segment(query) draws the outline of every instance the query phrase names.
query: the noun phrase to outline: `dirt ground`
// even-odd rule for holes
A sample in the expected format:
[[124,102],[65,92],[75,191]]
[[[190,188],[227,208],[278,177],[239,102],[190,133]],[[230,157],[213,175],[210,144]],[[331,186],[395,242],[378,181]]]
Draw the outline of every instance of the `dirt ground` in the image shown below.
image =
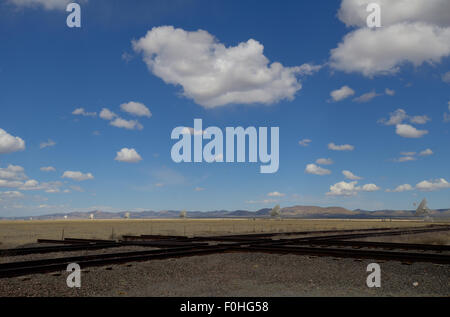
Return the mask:
[[40,220],[18,221],[0,221],[0,248],[10,248],[33,243],[38,239],[60,239],[64,237],[107,239],[116,239],[123,235],[157,234],[168,235],[201,236],[223,234],[271,232],[285,232],[323,230],[376,228],[387,227],[385,228],[399,227],[422,226],[431,224],[426,222],[416,221],[395,221],[389,222],[378,220],[316,220],[294,219],[177,219],[134,219],[100,220]]

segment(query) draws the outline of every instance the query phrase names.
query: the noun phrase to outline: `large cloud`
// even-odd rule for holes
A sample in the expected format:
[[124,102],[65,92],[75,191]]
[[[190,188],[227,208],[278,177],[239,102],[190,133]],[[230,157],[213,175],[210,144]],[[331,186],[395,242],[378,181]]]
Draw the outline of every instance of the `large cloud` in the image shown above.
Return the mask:
[[41,7],[47,10],[65,10],[68,4],[74,1],[70,0],[7,0],[11,3],[19,7]]
[[12,152],[21,151],[25,149],[25,142],[19,137],[15,137],[9,134],[4,130],[0,128],[0,154],[10,153]]
[[441,178],[434,181],[431,181],[425,180],[417,184],[416,185],[416,189],[423,191],[433,191],[441,189],[450,188],[450,183],[449,183],[443,178]]
[[415,23],[402,23],[376,29],[362,28],[347,34],[337,48],[331,50],[331,59],[330,63],[332,68],[346,72],[359,72],[366,76],[370,77],[376,75],[392,74],[399,71],[399,66],[407,62],[411,63],[415,66],[419,66],[426,62],[429,63],[436,63],[440,62],[442,58],[450,55],[450,28],[443,28],[436,26],[417,22]]
[[133,42],[133,47],[135,51],[143,54],[143,59],[152,73],[170,84],[182,86],[184,95],[207,109],[232,103],[248,104],[255,103],[271,104],[284,99],[292,100],[297,92],[302,86],[296,76],[301,75],[307,75],[316,71],[321,67],[306,64],[294,67],[285,67],[278,62],[270,63],[263,53],[264,46],[256,40],[250,39],[235,46],[227,47],[216,40],[213,35],[203,30],[191,32],[171,26],[154,27],[143,37]]
[[[348,26],[360,28],[348,33],[337,47],[331,51],[331,67],[347,72],[358,72],[370,77],[375,75],[390,74],[397,72],[403,63],[411,63],[415,66],[419,66],[425,63],[439,63],[441,59],[450,55],[450,2],[445,0],[342,0],[338,15],[339,19]],[[382,28],[367,29],[367,18],[369,14],[366,10],[369,3],[378,3],[382,9],[380,13]]]
[[450,26],[450,2],[447,0],[342,0],[338,15],[339,19],[348,26],[355,26],[362,27],[366,26],[366,19],[369,13],[366,10],[368,4],[373,3],[378,3],[381,8],[381,20],[383,27],[402,22],[411,22],[420,21],[441,26]]

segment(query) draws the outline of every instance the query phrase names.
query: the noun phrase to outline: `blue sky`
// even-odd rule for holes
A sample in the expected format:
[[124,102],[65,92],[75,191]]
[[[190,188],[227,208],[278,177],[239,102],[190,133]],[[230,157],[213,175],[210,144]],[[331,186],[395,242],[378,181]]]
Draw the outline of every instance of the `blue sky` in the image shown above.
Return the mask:
[[[413,204],[426,196],[432,209],[450,207],[449,139],[450,117],[450,18],[445,13],[446,0],[428,4],[411,0],[407,15],[397,1],[380,0],[382,28],[372,30],[364,26],[366,11],[353,0],[329,2],[305,1],[105,1],[81,1],[81,28],[69,28],[66,24],[65,0],[7,0],[0,3],[0,216],[17,216],[99,209],[116,211],[181,209],[194,210],[242,209],[255,210],[266,207],[298,205],[341,206],[353,209],[413,208]],[[173,163],[170,154],[173,143],[169,135],[176,126],[192,127],[194,118],[202,118],[204,127],[280,127],[280,168],[273,174],[259,174],[259,163]],[[104,107],[115,114],[103,120],[100,115]],[[117,156],[122,149],[134,150],[130,157]],[[251,74],[255,71],[266,76],[259,82]],[[212,65],[225,65],[222,71],[211,70]],[[270,68],[274,62],[280,63],[280,72]],[[199,81],[212,89],[200,89]]]

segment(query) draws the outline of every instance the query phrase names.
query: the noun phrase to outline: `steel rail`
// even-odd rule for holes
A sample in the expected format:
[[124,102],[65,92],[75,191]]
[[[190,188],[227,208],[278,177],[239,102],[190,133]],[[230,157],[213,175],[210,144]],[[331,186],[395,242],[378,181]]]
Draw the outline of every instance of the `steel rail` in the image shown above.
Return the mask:
[[326,256],[345,258],[360,258],[378,260],[390,260],[408,262],[408,263],[415,262],[429,262],[443,264],[450,264],[450,255],[421,253],[397,252],[374,250],[346,249],[311,247],[306,247],[270,246],[253,246],[243,247],[232,248],[233,251],[242,252],[240,251],[253,252],[263,252],[283,254],[296,254],[303,255]]
[[443,245],[421,244],[403,243],[381,242],[363,241],[341,240],[324,240],[320,241],[315,241],[305,242],[304,244],[314,245],[339,246],[345,246],[361,248],[377,248],[390,249],[417,250],[440,251],[438,252],[446,251],[450,251],[450,245]]

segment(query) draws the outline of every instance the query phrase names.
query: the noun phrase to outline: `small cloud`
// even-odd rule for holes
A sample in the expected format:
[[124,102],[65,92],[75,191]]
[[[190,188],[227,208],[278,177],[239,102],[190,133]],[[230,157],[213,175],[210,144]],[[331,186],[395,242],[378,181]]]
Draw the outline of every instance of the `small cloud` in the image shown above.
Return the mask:
[[195,189],[193,190],[198,191],[203,191],[206,189],[202,187],[195,187]]
[[24,194],[18,191],[7,191],[3,192],[0,192],[0,200],[5,199],[19,199],[24,197]]
[[325,169],[314,164],[308,164],[305,169],[305,172],[309,174],[320,175],[322,176],[325,175],[331,174],[331,171],[327,169]]
[[427,130],[419,130],[412,126],[407,124],[397,124],[396,127],[396,134],[406,138],[419,138],[429,133]]
[[67,178],[79,181],[89,180],[94,178],[92,174],[90,173],[84,173],[77,171],[65,171],[63,174],[62,178]]
[[334,163],[332,159],[328,158],[320,158],[316,160],[316,163],[320,165],[332,165]]
[[357,194],[356,186],[357,182],[357,181],[348,182],[342,181],[330,186],[330,191],[326,193],[326,195],[331,196],[353,196]]
[[111,120],[118,116],[113,112],[111,111],[107,108],[102,108],[102,109],[99,115],[100,118],[106,120]]
[[420,124],[425,124],[429,121],[431,121],[431,120],[428,116],[424,115],[422,116],[416,116],[410,117],[410,121],[411,123]]
[[392,90],[388,88],[385,89],[385,94],[390,96],[394,96],[395,94],[395,90]]
[[361,177],[354,175],[351,171],[345,170],[343,170],[342,173],[347,179],[354,180],[358,180],[362,179]]
[[385,190],[388,192],[397,192],[412,191],[414,188],[409,184],[405,184],[397,186],[394,190]]
[[450,71],[446,72],[446,73],[442,75],[442,81],[446,82],[444,83],[449,83],[450,85]]
[[78,192],[84,192],[84,189],[79,186],[75,185],[70,186],[71,189]]
[[281,193],[277,191],[273,191],[275,192],[271,192],[267,194],[267,196],[272,197],[283,197],[286,195],[283,193]]
[[115,160],[122,162],[132,163],[136,163],[142,160],[141,156],[137,153],[135,149],[123,148],[117,153]]
[[393,112],[389,114],[389,119],[382,118],[377,122],[388,126],[393,125],[397,125],[401,124],[405,121],[407,120],[412,123],[419,124],[425,124],[432,120],[426,115],[409,116],[404,109],[398,109]]
[[366,184],[362,186],[361,190],[367,192],[372,192],[380,190],[380,187],[376,186],[378,185],[372,184]]
[[41,167],[40,170],[44,172],[52,172],[57,170],[53,167],[51,166],[50,166],[46,167]]
[[415,161],[416,159],[415,157],[411,156],[405,156],[401,157],[393,160],[396,162],[402,162]]
[[371,91],[373,92],[366,93],[358,97],[353,99],[354,102],[363,103],[369,102],[370,101],[374,98],[381,95],[382,94],[378,94],[374,92],[376,91]]
[[248,204],[272,204],[278,202],[278,200],[274,199],[266,199],[262,200],[251,200],[245,202]]
[[74,115],[89,116],[93,117],[97,115],[97,113],[95,112],[86,112],[84,108],[79,108],[75,109],[72,113]]
[[309,144],[313,141],[309,139],[303,139],[299,141],[299,145],[306,147],[310,145]]
[[329,143],[328,145],[328,149],[336,151],[352,151],[354,150],[354,146],[347,144],[341,145],[337,145],[333,143]]
[[418,154],[421,156],[427,156],[432,155],[434,154],[432,150],[431,149],[427,149],[422,151]]
[[46,142],[44,142],[40,143],[40,149],[43,149],[47,147],[51,147],[57,144],[52,140],[50,139]]
[[358,195],[356,194],[361,191],[368,192],[372,192],[380,190],[381,188],[374,184],[366,184],[361,187],[360,186],[356,186],[357,182],[357,181],[348,182],[342,181],[340,182],[335,184],[331,186],[330,187],[330,191],[326,193],[326,195],[331,196],[348,196],[346,197]]
[[134,55],[127,52],[125,52],[121,55],[121,59],[125,61],[127,63],[131,61],[134,57]]
[[110,122],[110,125],[120,128],[124,128],[130,130],[141,130],[144,128],[143,127],[138,121],[134,120],[127,120],[120,118],[116,118],[116,119]]
[[149,109],[144,104],[137,102],[136,102],[130,101],[132,102],[125,103],[120,106],[121,110],[128,113],[132,115],[141,117],[144,116],[150,118],[152,115]]
[[332,96],[333,101],[337,102],[347,98],[355,94],[355,91],[349,87],[348,86],[344,86],[339,89],[335,90],[330,93],[331,98]]
[[381,119],[377,122],[388,126],[392,125],[396,125],[402,123],[408,116],[405,110],[402,109],[398,109],[393,112],[388,115],[390,115],[389,119]]

